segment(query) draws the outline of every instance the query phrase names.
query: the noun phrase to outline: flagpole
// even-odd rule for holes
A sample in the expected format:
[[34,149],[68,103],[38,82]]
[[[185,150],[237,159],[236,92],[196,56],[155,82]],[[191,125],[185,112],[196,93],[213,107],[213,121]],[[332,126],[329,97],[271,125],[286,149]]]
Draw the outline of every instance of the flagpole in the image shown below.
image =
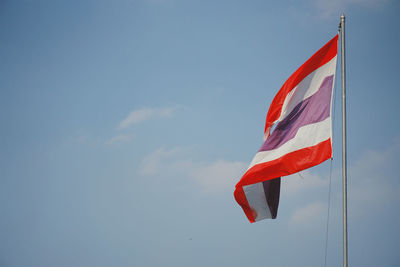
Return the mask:
[[348,255],[347,232],[347,160],[346,137],[346,84],[345,45],[345,16],[343,12],[340,18],[341,38],[341,70],[342,92],[342,186],[343,208],[343,266],[346,267],[348,266]]

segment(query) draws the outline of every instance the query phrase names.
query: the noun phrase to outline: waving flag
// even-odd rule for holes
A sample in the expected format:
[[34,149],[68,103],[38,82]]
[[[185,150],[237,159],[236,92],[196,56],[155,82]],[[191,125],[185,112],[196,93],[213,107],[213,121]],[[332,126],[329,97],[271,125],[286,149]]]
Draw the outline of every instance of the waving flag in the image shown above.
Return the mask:
[[268,111],[266,121],[264,135],[264,142],[252,161],[248,169],[236,186],[234,193],[235,199],[243,209],[249,221],[253,222],[268,218],[276,218],[279,201],[280,187],[280,180],[282,176],[286,176],[303,170],[319,164],[332,157],[331,101],[336,68],[338,35],[336,35],[290,76],[274,98]]

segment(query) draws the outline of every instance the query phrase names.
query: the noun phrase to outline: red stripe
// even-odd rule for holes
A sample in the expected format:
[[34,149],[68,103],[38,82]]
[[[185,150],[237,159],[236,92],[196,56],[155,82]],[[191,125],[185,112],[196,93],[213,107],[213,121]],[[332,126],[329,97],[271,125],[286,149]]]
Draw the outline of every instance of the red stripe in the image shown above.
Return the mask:
[[254,222],[257,214],[249,205],[243,190],[243,186],[249,185],[280,177],[289,175],[317,165],[332,157],[332,151],[331,140],[330,138],[314,146],[305,148],[286,154],[278,159],[263,163],[257,164],[248,170],[237,184],[235,190],[234,195],[237,202],[243,209],[250,222]]
[[237,202],[242,208],[246,215],[248,219],[251,223],[255,222],[255,218],[257,217],[257,212],[249,207],[251,206],[249,205],[243,190],[243,187],[236,187],[235,191],[234,192],[234,196]]
[[330,138],[316,145],[291,152],[277,159],[255,165],[247,171],[237,185],[238,186],[244,186],[264,181],[275,178],[289,175],[311,167],[317,165],[331,157],[332,151]]
[[269,131],[274,122],[280,117],[282,107],[285,99],[289,92],[296,86],[306,77],[311,73],[328,62],[337,55],[338,35],[337,35],[332,39],[320,49],[310,58],[298,69],[288,78],[274,98],[272,102],[268,111],[266,121],[264,134],[269,137]]

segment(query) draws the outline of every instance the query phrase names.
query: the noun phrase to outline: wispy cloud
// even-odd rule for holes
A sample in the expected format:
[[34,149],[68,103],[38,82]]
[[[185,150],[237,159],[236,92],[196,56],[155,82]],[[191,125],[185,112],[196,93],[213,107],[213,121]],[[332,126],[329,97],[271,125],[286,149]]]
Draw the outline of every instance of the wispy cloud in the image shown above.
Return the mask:
[[208,163],[206,162],[193,160],[190,156],[191,152],[189,148],[184,148],[174,147],[176,148],[169,149],[161,148],[148,155],[143,159],[140,170],[141,174],[146,175],[166,176],[183,177],[189,178],[193,181],[202,186],[205,191],[209,192],[225,190],[233,190],[235,183],[238,181],[248,165],[248,163],[237,161],[230,161],[219,159]]
[[305,170],[299,174],[295,174],[287,176],[282,179],[282,195],[292,195],[299,192],[316,188],[320,188],[326,186],[330,180],[324,179],[319,175],[309,170]]
[[203,164],[197,167],[197,169],[193,176],[200,183],[209,191],[220,190],[225,189],[233,190],[234,186],[239,180],[248,166],[248,163],[236,161],[217,160],[209,164]]
[[118,143],[123,143],[131,141],[132,137],[131,135],[130,135],[121,134],[116,136],[106,141],[107,146],[108,145],[110,145]]
[[[348,167],[348,208],[351,213],[352,218],[362,221],[365,217],[372,216],[371,211],[376,217],[378,213],[388,215],[387,210],[396,208],[400,203],[400,182],[398,178],[397,163],[397,155],[400,154],[400,138],[397,138],[388,148],[381,150],[371,150],[366,152],[362,155]],[[321,192],[327,192],[328,179],[323,179],[319,176],[307,171],[303,179],[295,175],[291,177],[285,177],[282,181],[282,194],[287,196],[297,192],[305,193],[299,202],[310,201],[315,203],[312,205],[300,205],[293,211],[291,222],[300,224],[307,222],[306,217],[317,214],[323,208],[326,213],[327,204],[321,205],[326,202],[328,197]],[[338,169],[333,171],[332,186],[334,188],[341,189],[341,171]],[[332,201],[331,205],[336,209],[340,209],[341,197],[341,193],[332,195]],[[341,212],[337,210],[332,212],[337,214]]]
[[400,205],[400,183],[398,179],[398,167],[397,158],[400,153],[400,140],[398,137],[391,146],[384,150],[378,151],[368,151],[357,160],[349,169],[349,204],[351,209],[355,211],[354,215],[361,216],[369,216],[372,210],[377,211],[388,205]]
[[[366,152],[359,159],[349,166],[349,179],[348,186],[349,210],[352,210],[352,217],[361,219],[367,216],[371,216],[371,210],[377,212],[390,205],[400,205],[400,183],[397,178],[396,163],[396,155],[400,154],[400,138],[388,148],[383,150]],[[211,161],[197,160],[193,159],[195,154],[191,148],[174,147],[170,149],[160,148],[143,158],[140,168],[140,174],[147,176],[153,176],[171,183],[171,177],[177,181],[188,181],[196,183],[205,192],[233,191],[234,186],[243,174],[248,166],[248,162],[234,161],[219,159]],[[282,179],[282,197],[289,197],[294,209],[290,218],[290,224],[306,225],[312,222],[325,223],[327,209],[328,175],[320,175],[311,170],[302,171],[303,178],[296,174]],[[336,188],[341,187],[340,170],[333,171],[332,186]],[[332,199],[332,206],[339,210],[340,205],[334,203],[341,203],[340,195],[333,194]],[[332,214],[340,211],[335,210]]]
[[132,125],[137,124],[150,119],[159,118],[164,118],[171,117],[176,108],[169,107],[163,108],[157,108],[145,107],[138,109],[134,110],[128,114],[128,116],[119,123],[119,129],[124,129]]
[[177,147],[170,149],[160,148],[153,152],[149,154],[142,160],[140,172],[145,175],[154,175],[160,173],[165,172],[170,170],[173,163],[181,159],[176,159],[184,153],[184,149]]
[[318,201],[307,205],[298,209],[292,214],[290,222],[293,224],[298,225],[307,225],[307,224],[316,220],[321,219],[325,216],[326,210],[327,207],[325,203],[321,202]]

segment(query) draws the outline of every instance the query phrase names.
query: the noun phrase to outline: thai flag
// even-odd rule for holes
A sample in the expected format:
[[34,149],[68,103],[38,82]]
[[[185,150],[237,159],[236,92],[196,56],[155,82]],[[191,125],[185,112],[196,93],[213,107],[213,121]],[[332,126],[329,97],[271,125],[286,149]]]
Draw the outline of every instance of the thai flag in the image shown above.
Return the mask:
[[273,100],[267,114],[264,136],[264,142],[252,161],[248,169],[236,186],[234,193],[235,199],[243,209],[249,221],[253,222],[268,218],[276,218],[279,201],[280,187],[280,180],[282,176],[286,176],[303,170],[319,164],[332,157],[332,130],[331,123],[332,90],[334,85],[337,57],[338,35],[336,35],[288,78]]

